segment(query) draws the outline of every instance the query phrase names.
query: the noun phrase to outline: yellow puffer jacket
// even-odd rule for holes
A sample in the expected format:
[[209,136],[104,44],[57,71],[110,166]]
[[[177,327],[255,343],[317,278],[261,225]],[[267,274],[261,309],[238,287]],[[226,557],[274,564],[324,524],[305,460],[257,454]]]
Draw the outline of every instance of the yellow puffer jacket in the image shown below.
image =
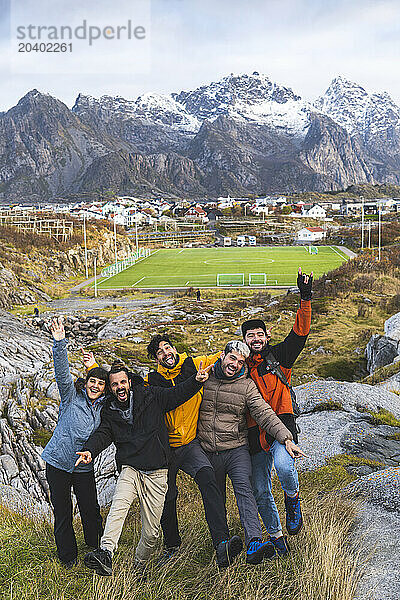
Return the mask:
[[[202,390],[185,403],[174,410],[166,414],[166,423],[169,436],[169,442],[172,447],[177,447],[185,445],[189,443],[196,437],[199,409],[202,399]],[[220,356],[220,352],[207,356],[188,357],[186,353],[179,354],[179,360],[176,366],[172,370],[158,364],[157,371],[151,371],[145,379],[150,385],[156,385],[164,387],[170,387],[178,384],[192,375],[197,371],[201,362],[203,362],[203,368],[215,363]]]

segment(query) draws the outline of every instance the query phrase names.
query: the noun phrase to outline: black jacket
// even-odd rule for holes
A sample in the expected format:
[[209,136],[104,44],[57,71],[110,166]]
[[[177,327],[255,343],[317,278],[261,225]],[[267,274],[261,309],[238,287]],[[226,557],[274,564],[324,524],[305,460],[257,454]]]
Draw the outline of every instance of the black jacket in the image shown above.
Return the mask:
[[136,469],[147,471],[163,468],[167,468],[170,456],[169,440],[165,422],[165,413],[173,410],[188,400],[201,389],[203,384],[196,381],[194,375],[187,380],[172,388],[150,387],[145,386],[142,378],[137,376],[131,377],[131,403],[133,399],[133,424],[123,418],[121,411],[117,409],[112,399],[103,409],[100,425],[87,441],[83,450],[89,450],[94,458],[114,441],[116,448],[116,459],[118,471],[124,465],[132,466]]

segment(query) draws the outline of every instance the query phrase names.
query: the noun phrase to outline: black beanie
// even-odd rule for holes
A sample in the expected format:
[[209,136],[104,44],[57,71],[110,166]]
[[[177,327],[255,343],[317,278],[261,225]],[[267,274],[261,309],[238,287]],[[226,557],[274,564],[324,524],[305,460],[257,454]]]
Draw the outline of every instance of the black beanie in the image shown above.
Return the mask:
[[243,338],[245,338],[246,332],[249,330],[261,328],[266,334],[266,326],[264,322],[260,319],[252,319],[244,322],[241,326],[241,327]]
[[91,369],[87,372],[86,379],[86,383],[90,377],[93,377],[98,379],[103,380],[106,382],[108,381],[108,372],[104,369],[100,367],[95,367]]

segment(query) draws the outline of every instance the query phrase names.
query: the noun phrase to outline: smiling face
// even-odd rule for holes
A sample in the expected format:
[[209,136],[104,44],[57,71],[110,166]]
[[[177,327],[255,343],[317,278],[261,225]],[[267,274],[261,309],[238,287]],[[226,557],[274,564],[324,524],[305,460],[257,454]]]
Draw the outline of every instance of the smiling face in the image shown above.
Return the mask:
[[167,368],[167,369],[171,369],[176,366],[177,362],[179,361],[179,357],[176,348],[166,341],[161,341],[159,344],[158,349],[156,353],[156,359],[159,364]]
[[267,335],[265,331],[261,328],[257,328],[255,329],[251,329],[246,332],[244,340],[250,349],[252,353],[256,354],[261,352],[266,346],[267,342]]
[[226,354],[223,352],[221,355],[221,366],[224,374],[228,377],[232,377],[239,373],[245,364],[245,357],[237,351],[232,350]]
[[130,384],[128,376],[125,371],[120,371],[116,373],[110,373],[109,378],[109,384],[112,394],[121,402],[127,402],[129,398]]
[[86,392],[88,397],[92,402],[98,399],[104,393],[106,384],[104,380],[94,377],[89,377],[86,382],[85,386]]

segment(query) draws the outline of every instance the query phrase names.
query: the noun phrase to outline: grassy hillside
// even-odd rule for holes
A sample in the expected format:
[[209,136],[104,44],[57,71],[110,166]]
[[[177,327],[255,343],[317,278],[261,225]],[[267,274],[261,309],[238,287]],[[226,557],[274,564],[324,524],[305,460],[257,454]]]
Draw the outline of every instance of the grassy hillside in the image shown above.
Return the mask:
[[[140,528],[138,505],[134,504],[127,519],[115,561],[114,575],[110,578],[102,578],[93,574],[84,567],[82,560],[86,551],[78,524],[79,565],[70,572],[62,568],[55,557],[55,547],[50,526],[44,522],[33,522],[0,508],[0,590],[2,600],[239,600],[348,600],[352,599],[359,575],[361,548],[355,549],[349,542],[351,530],[355,519],[356,505],[328,492],[352,479],[344,468],[347,459],[334,461],[316,473],[303,475],[301,483],[305,523],[304,532],[290,540],[292,551],[287,558],[268,561],[256,567],[246,565],[244,552],[234,565],[222,574],[218,572],[202,508],[200,494],[192,481],[186,476],[180,477],[180,492],[178,508],[183,543],[181,556],[169,567],[157,568],[156,556],[150,567],[148,582],[138,583],[132,572],[133,549],[138,540]],[[231,532],[242,536],[239,518],[230,486],[227,505]],[[283,516],[281,495],[276,486],[280,512]]]

